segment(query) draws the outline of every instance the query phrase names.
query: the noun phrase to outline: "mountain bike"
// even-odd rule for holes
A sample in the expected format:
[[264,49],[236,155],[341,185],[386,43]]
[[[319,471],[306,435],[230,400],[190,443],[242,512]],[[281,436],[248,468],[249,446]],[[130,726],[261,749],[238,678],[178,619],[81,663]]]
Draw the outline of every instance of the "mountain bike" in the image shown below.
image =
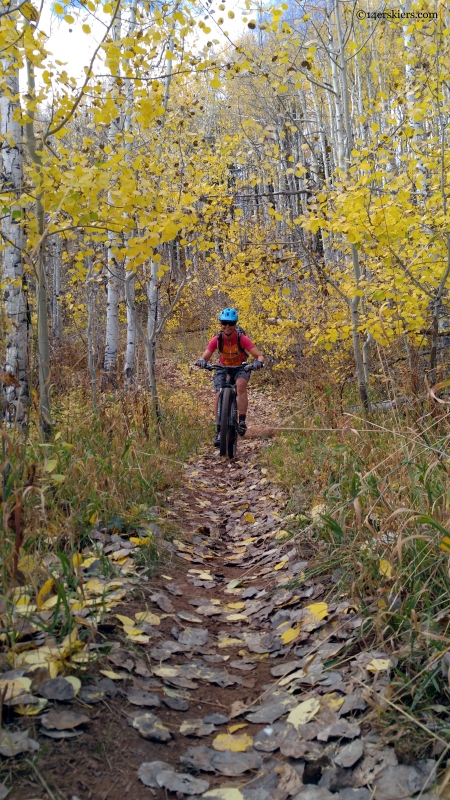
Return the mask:
[[[235,380],[228,372],[229,367],[216,364],[207,364],[205,368],[210,371],[219,370],[224,370],[227,374],[227,386],[220,388],[217,419],[217,426],[220,427],[220,456],[227,456],[231,459],[236,458],[237,440],[237,394]],[[247,371],[252,371],[256,369],[253,365],[243,362],[241,366]]]

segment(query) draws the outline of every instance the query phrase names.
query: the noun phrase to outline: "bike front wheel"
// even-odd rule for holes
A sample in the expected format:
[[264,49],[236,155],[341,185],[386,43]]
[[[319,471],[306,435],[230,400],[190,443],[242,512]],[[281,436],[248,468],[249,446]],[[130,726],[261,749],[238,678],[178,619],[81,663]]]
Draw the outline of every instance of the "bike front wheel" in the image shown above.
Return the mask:
[[220,432],[220,455],[234,458],[236,450],[235,409],[235,396],[232,388],[226,388],[222,390],[221,405]]

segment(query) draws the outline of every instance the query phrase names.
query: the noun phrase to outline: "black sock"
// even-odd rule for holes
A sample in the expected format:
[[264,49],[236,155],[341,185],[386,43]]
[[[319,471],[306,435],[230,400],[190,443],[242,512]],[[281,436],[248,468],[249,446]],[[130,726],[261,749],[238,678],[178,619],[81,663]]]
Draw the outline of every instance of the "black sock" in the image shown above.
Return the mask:
[[239,421],[240,423],[243,422],[245,423],[246,419],[246,414],[239,414]]

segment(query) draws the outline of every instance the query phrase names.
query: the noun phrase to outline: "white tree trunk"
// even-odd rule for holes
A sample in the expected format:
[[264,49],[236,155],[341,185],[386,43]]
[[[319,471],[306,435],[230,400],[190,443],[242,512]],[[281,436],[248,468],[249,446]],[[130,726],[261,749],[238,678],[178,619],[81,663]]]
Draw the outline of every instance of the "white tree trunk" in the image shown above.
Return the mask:
[[[107,301],[106,327],[102,387],[103,391],[117,388],[117,368],[119,325],[119,316],[118,312],[120,295],[119,288],[119,267],[113,251],[116,245],[116,237],[114,232],[109,232],[107,259],[108,264]],[[120,131],[120,119],[116,118],[109,124],[108,138],[113,146],[117,135]],[[121,32],[120,19],[117,19],[112,30],[112,36],[115,41],[120,39]],[[109,194],[109,201],[112,206],[115,201],[111,194]],[[115,87],[115,75],[111,80],[111,87]]]
[[6,78],[6,86],[0,100],[0,112],[1,118],[0,131],[2,138],[2,168],[3,190],[11,193],[7,200],[4,195],[3,205],[8,205],[8,212],[2,220],[2,230],[4,246],[3,255],[3,272],[5,311],[8,323],[8,330],[6,339],[5,372],[13,376],[9,385],[4,385],[3,394],[6,417],[9,421],[23,422],[25,415],[25,408],[28,402],[28,336],[27,301],[23,278],[23,262],[22,258],[23,236],[21,221],[18,217],[20,210],[15,203],[22,190],[22,168],[23,162],[22,135],[19,123],[15,118],[19,94],[19,77],[18,68],[7,59],[2,59],[4,74]]
[[[365,370],[364,366],[359,335],[359,314],[360,298],[358,293],[361,276],[358,252],[354,244],[350,245],[355,286],[355,294],[350,303],[352,330],[352,337],[356,370],[361,401],[365,410],[369,410],[368,389],[367,382],[369,374],[369,364],[367,360]],[[346,137],[345,162],[345,170],[349,168],[353,146],[352,124],[350,113],[346,63],[339,11],[339,0],[335,0],[335,9],[336,27],[339,51],[339,59],[340,63]]]
[[[135,275],[134,271],[128,269],[128,265],[125,266],[125,293],[127,320],[127,328],[126,351],[124,369],[125,388],[131,389],[134,385],[135,375],[136,335],[137,337],[136,322],[135,285]],[[132,130],[133,86],[133,80],[127,80],[127,104],[124,127],[125,129],[125,134],[131,134]],[[128,36],[131,37],[135,29],[137,0],[132,0],[130,14]],[[131,159],[131,143],[127,141],[125,160],[129,166]],[[124,238],[128,240],[131,234],[127,233]]]
[[92,257],[89,257],[86,264],[87,268],[86,285],[87,323],[88,362],[88,365],[91,381],[92,403],[95,410],[97,406],[97,376],[95,364],[95,352],[92,326],[94,317],[95,301],[95,292],[93,280],[93,268]]
[[[47,313],[47,288],[45,258],[45,243],[46,235],[44,223],[44,207],[42,201],[44,193],[41,182],[42,164],[41,149],[42,143],[37,143],[34,123],[35,117],[33,108],[27,108],[27,114],[30,120],[24,124],[29,155],[35,166],[37,175],[35,187],[35,211],[36,233],[37,240],[35,249],[36,261],[37,326],[39,373],[39,400],[40,424],[44,437],[49,438],[52,430],[51,413],[50,380],[50,360],[49,329]],[[32,101],[35,96],[35,84],[34,67],[28,57],[26,61],[27,71],[28,96]]]

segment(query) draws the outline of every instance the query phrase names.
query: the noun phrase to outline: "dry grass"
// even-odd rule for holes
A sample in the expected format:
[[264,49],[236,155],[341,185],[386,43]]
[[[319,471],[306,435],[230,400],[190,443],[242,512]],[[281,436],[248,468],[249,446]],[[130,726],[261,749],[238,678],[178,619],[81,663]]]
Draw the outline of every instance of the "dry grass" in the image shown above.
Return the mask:
[[[403,412],[379,413],[366,418],[360,414],[336,413],[332,403],[333,390],[320,394],[305,385],[287,410],[290,419],[279,437],[272,440],[266,452],[273,476],[290,492],[292,520],[290,530],[301,550],[311,557],[310,573],[330,577],[330,598],[347,597],[361,609],[364,619],[360,633],[364,646],[386,650],[398,660],[383,707],[375,707],[373,717],[401,751],[403,741],[410,757],[439,754],[450,736],[450,720],[445,709],[450,696],[449,686],[450,616],[449,575],[450,529],[450,446],[449,413],[438,406],[408,408]],[[415,735],[404,740],[405,726]]]

